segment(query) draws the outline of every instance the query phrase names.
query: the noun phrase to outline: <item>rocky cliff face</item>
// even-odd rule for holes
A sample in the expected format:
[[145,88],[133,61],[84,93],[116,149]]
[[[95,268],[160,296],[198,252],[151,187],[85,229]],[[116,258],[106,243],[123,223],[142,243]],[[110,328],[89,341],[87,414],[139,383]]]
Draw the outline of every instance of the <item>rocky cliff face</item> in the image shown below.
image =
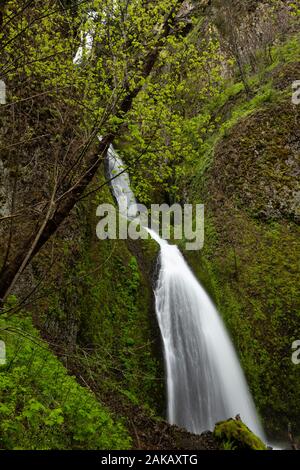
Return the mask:
[[[291,103],[291,84],[299,70],[299,62],[294,62],[273,70],[268,92],[262,100],[257,98],[261,92],[258,88],[253,99],[255,104],[243,114],[241,104],[244,98],[240,95],[228,101],[225,114],[223,107],[219,115],[224,130],[216,140],[208,167],[196,173],[190,194],[192,200],[200,200],[206,204],[206,233],[204,250],[197,255],[188,255],[195,271],[210,292],[225,320],[238,350],[254,397],[263,419],[265,427],[269,434],[286,436],[288,422],[299,432],[300,412],[299,367],[293,364],[291,358],[293,340],[300,338],[299,301],[295,287],[299,282],[299,241],[299,213],[300,109]],[[232,120],[235,112],[239,116]]]

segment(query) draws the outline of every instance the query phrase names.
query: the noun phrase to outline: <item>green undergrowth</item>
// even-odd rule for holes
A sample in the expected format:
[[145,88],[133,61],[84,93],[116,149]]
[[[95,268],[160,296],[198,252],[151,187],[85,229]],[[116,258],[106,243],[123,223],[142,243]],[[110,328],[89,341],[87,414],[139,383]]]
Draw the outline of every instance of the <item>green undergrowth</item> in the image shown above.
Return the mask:
[[1,318],[0,323],[1,340],[5,342],[7,355],[6,364],[0,367],[0,448],[8,450],[17,449],[35,450],[60,449],[125,449],[130,448],[131,442],[129,435],[122,421],[115,419],[106,408],[99,403],[93,394],[86,388],[79,385],[74,377],[69,375],[63,365],[50,350],[46,342],[42,341],[29,316],[21,311],[17,317]]

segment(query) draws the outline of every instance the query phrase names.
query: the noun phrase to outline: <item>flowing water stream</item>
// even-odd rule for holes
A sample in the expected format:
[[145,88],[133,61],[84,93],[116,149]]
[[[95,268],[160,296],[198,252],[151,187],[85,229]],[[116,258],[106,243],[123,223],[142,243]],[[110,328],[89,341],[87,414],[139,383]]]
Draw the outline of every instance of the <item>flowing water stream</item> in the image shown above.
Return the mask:
[[[235,350],[219,314],[209,297],[190,269],[176,245],[171,245],[150,229],[147,229],[151,236],[160,246],[159,265],[160,269],[155,291],[156,312],[163,342],[167,385],[167,409],[168,419],[171,424],[176,424],[196,434],[213,429],[216,422],[239,415],[252,431],[264,439],[264,433]],[[137,209],[136,200],[131,188],[128,174],[124,172],[112,181],[112,190],[122,213],[132,219],[136,214]],[[109,176],[114,176],[122,171],[123,163],[112,146],[107,153]]]

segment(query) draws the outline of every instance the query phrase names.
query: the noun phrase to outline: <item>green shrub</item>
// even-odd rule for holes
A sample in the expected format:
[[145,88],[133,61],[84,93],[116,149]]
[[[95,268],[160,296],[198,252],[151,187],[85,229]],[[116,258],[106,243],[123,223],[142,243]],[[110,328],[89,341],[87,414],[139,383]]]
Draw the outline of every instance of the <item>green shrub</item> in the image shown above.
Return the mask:
[[7,361],[0,369],[0,448],[5,449],[126,449],[130,447],[130,439],[122,423],[113,419],[109,412],[99,403],[91,392],[78,384],[74,377],[68,375],[64,367],[40,338],[30,319],[25,317],[15,317],[8,320],[0,319],[0,326],[1,339],[5,341],[7,352]]

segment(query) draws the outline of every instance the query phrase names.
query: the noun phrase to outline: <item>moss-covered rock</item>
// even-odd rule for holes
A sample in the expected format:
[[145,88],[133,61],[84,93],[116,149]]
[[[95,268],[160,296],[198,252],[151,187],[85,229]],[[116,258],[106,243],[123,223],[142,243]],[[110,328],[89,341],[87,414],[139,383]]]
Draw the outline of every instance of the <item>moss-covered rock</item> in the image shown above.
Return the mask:
[[242,421],[238,420],[231,419],[229,420],[217,423],[215,427],[213,432],[213,436],[220,441],[221,441],[224,449],[239,450],[267,450],[265,444],[254,434],[251,431]]
[[298,109],[291,105],[291,98],[269,104],[262,109],[239,121],[231,130],[227,137],[221,140],[215,151],[215,156],[211,177],[225,197],[234,199],[236,205],[244,207],[256,217],[267,219],[276,219],[285,218],[299,221],[299,200],[300,188],[296,178],[299,173],[300,145],[300,115]]

